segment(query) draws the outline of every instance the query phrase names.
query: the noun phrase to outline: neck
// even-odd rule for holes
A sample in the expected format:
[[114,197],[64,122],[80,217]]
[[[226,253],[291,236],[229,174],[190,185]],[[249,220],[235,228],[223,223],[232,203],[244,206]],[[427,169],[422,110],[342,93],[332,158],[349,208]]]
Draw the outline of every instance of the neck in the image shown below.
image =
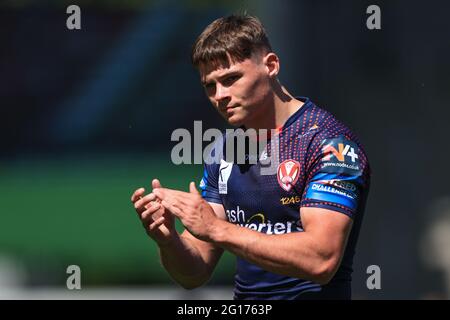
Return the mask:
[[274,81],[272,94],[268,98],[266,104],[260,108],[260,112],[252,119],[245,124],[245,128],[252,128],[256,130],[263,129],[276,129],[281,128],[292,114],[293,114],[303,106],[303,102],[294,98],[278,81]]

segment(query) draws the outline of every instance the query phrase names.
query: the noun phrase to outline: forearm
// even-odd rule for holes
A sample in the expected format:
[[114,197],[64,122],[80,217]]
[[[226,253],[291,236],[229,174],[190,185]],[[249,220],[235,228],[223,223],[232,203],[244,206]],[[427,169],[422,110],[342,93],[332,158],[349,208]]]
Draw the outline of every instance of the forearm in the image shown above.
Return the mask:
[[201,255],[195,246],[191,244],[189,240],[181,235],[173,240],[169,245],[159,246],[161,262],[164,267],[172,278],[183,287],[187,289],[191,289],[199,286],[205,282],[209,277],[208,268]]
[[320,243],[310,234],[306,232],[299,232],[276,235],[271,235],[260,233],[250,229],[242,227],[226,222],[220,222],[220,226],[214,234],[212,238],[212,242],[242,258],[259,266],[266,270],[276,273],[321,283],[326,283],[329,277],[330,272],[334,269],[335,257],[329,250],[323,250]]

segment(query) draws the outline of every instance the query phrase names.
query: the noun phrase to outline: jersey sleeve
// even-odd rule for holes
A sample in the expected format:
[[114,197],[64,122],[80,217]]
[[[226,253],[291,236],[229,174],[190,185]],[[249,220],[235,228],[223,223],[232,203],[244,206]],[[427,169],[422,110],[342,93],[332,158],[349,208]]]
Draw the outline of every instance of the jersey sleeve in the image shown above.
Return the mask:
[[368,187],[368,173],[369,169],[366,155],[357,143],[342,135],[330,138],[319,138],[313,145],[307,168],[307,179],[302,197],[301,207],[315,207],[328,209],[340,212],[347,215],[353,219],[361,202],[365,201],[364,196]]
[[215,171],[216,166],[212,165],[205,165],[204,167],[203,176],[200,182],[199,186],[201,190],[201,194],[204,199],[209,202],[217,203],[222,204],[222,201],[219,193],[218,184],[218,176],[217,178],[218,167]]
[[222,149],[222,141],[217,141],[209,153],[209,158],[205,161],[203,175],[199,185],[199,187],[201,190],[201,195],[206,201],[216,203],[222,204],[222,200],[219,192],[219,188],[218,184],[219,180],[219,174],[220,164],[217,160],[221,158],[222,154],[220,152]]

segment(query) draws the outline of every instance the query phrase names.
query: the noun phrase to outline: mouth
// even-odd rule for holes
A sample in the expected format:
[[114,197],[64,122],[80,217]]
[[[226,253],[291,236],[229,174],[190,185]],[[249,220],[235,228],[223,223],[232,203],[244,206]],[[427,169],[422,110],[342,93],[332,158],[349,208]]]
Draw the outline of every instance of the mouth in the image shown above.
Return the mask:
[[228,112],[237,107],[239,106],[235,105],[233,106],[228,106],[224,108],[220,108],[221,111],[224,112]]

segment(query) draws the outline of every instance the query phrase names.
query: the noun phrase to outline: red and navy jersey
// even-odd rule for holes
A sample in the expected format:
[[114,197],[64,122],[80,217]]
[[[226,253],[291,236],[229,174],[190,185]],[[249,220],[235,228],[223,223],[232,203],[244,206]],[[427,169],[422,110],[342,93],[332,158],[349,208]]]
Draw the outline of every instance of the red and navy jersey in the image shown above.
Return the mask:
[[[277,144],[271,144],[274,150],[278,149],[277,167],[272,174],[262,174],[262,157],[271,157],[272,152],[270,142],[254,164],[230,162],[225,156],[212,164],[205,164],[204,173],[200,186],[203,198],[209,202],[223,204],[229,222],[264,233],[273,235],[294,232],[303,232],[302,224],[299,211],[301,207],[313,207],[330,209],[354,219],[353,225],[340,267],[331,281],[325,285],[269,272],[241,258],[237,257],[237,270],[235,278],[235,299],[324,299],[328,298],[341,299],[351,298],[351,285],[352,263],[370,183],[370,170],[367,157],[359,140],[350,130],[330,113],[314,104],[307,98],[299,98],[305,104],[289,118],[279,132]],[[223,142],[212,151],[212,155],[225,145],[226,135]]]

